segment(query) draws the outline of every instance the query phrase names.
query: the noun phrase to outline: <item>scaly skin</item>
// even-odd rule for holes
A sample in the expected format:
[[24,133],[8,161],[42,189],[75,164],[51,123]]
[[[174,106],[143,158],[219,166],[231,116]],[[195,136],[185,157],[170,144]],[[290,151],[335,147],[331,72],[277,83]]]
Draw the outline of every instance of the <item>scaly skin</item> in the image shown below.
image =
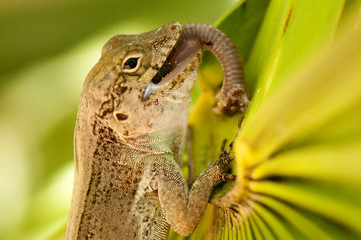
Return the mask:
[[[201,44],[195,41],[182,39],[182,24],[170,23],[156,30],[138,35],[118,35],[110,39],[103,48],[101,58],[86,78],[80,102],[75,132],[75,177],[72,202],[65,239],[166,239],[169,227],[181,234],[186,235],[192,233],[204,213],[212,190],[215,185],[230,178],[222,172],[232,158],[221,158],[202,173],[195,181],[190,190],[180,170],[187,120],[188,103],[191,90],[196,79],[203,51]],[[176,75],[166,74],[179,71]]]

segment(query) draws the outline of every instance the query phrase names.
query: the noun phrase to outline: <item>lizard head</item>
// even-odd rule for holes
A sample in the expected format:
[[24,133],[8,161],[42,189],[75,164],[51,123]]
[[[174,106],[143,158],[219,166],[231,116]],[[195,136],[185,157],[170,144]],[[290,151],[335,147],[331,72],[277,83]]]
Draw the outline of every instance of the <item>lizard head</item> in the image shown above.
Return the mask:
[[101,58],[88,75],[84,85],[79,112],[86,112],[102,119],[104,123],[117,132],[121,139],[125,140],[138,139],[146,136],[162,138],[164,134],[171,136],[184,135],[185,130],[190,92],[197,77],[199,65],[201,60],[202,48],[199,41],[183,39],[182,34],[182,25],[178,23],[169,23],[156,30],[138,35],[117,35],[112,38],[103,46]]

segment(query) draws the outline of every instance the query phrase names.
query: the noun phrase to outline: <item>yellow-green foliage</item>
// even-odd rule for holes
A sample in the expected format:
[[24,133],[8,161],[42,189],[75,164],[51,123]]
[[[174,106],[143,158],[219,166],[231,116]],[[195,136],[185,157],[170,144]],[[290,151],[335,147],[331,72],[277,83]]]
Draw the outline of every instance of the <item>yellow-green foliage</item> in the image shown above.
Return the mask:
[[[224,221],[210,217],[206,226],[201,225],[199,229],[208,239],[361,239],[361,173],[361,32],[360,1],[315,1],[307,0],[269,1],[254,0],[241,3],[228,14],[218,25],[223,30],[235,41],[244,57],[246,79],[252,100],[234,148],[236,155],[237,180],[235,186],[227,195],[232,197],[235,211],[213,208],[211,215],[225,217]],[[208,102],[203,101],[214,89],[215,84],[208,80],[207,71],[214,68],[214,60],[205,61],[202,77],[206,90],[196,104],[191,116],[190,125],[200,133],[209,132],[206,136],[197,136],[194,141],[195,161],[204,161],[203,156],[214,152],[224,138],[232,139],[229,129],[235,127],[235,119],[230,119],[213,117]],[[209,114],[207,123],[202,125],[204,114]],[[254,36],[242,39],[249,33]]]

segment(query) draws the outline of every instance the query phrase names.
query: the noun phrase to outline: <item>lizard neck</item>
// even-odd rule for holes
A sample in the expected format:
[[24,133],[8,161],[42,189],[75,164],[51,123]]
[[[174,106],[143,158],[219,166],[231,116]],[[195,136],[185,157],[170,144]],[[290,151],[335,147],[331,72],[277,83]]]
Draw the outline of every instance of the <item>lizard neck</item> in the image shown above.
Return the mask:
[[[184,146],[187,123],[187,113],[186,115],[168,122],[162,126],[154,126],[154,128],[138,132],[136,134],[126,135],[120,133],[122,132],[109,126],[107,121],[95,115],[91,124],[78,122],[86,133],[85,126],[89,126],[89,134],[84,139],[84,136],[79,136],[82,143],[89,141],[95,143],[95,147],[103,142],[109,142],[119,147],[128,149],[128,155],[134,155],[134,159],[140,159],[146,155],[171,155],[179,165],[181,165]],[[89,148],[84,148],[88,151],[89,151]],[[168,123],[172,122],[172,124]]]
[[186,130],[186,123],[180,125],[169,128],[158,129],[152,132],[148,132],[148,133],[137,136],[133,136],[129,137],[120,136],[121,140],[120,139],[121,143],[125,145],[129,148],[133,149],[138,152],[142,152],[146,154],[152,154],[157,155],[164,154],[168,154],[172,155],[178,164],[181,164],[184,146]]

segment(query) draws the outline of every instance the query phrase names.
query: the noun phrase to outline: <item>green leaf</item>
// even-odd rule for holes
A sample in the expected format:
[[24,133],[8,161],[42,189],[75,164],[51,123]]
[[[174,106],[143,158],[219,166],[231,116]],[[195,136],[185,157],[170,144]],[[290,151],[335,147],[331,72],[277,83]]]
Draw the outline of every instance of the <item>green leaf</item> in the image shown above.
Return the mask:
[[[220,210],[224,223],[217,225],[218,237],[225,239],[356,239],[361,237],[361,232],[358,219],[361,214],[361,195],[359,191],[361,184],[361,114],[361,46],[359,42],[361,35],[360,1],[334,1],[322,2],[289,0],[281,3],[273,1],[263,6],[267,11],[258,29],[250,32],[255,34],[255,43],[242,40],[240,35],[231,35],[241,29],[231,17],[237,14],[229,14],[218,26],[225,26],[241,52],[246,55],[245,67],[246,81],[253,99],[240,133],[236,140],[235,149],[237,164],[237,180],[234,187],[222,199],[225,207]],[[201,77],[203,90],[209,95],[209,106],[205,107],[204,96],[199,97],[194,109],[209,109],[202,113],[208,117],[202,118],[200,112],[192,112],[192,122],[203,121],[210,118],[206,111],[211,111],[211,98],[220,82],[221,75],[212,60],[206,60],[203,72],[210,71],[209,75],[202,72]],[[211,136],[219,141],[225,136],[219,133],[226,130],[221,122],[230,120],[214,117],[211,124],[205,123],[204,128],[212,127],[207,136]],[[199,137],[194,142],[195,147],[206,146],[195,159],[200,159],[217,147],[216,141]],[[245,12],[250,11],[246,5],[239,5]],[[229,122],[228,128],[233,128],[234,123]]]
[[[361,213],[360,201],[360,194],[356,194],[353,192],[345,191],[342,189],[336,189],[331,185],[323,185],[316,183],[309,183],[305,182],[295,183],[291,182],[287,183],[279,183],[267,181],[260,182],[252,182],[249,186],[252,192],[268,195],[286,202],[296,207],[299,207],[298,211],[311,211],[329,219],[329,221],[334,221],[348,228],[352,231],[358,231],[359,235],[361,232],[361,227],[358,220]],[[282,208],[276,208],[275,211],[282,211]],[[335,194],[335,190],[337,190],[337,194]]]
[[[282,153],[272,158],[272,161],[267,161],[255,168],[252,172],[251,178],[255,180],[267,179],[273,176],[278,176],[288,178],[292,177],[293,178],[309,180],[315,180],[329,183],[339,187],[345,186],[355,188],[361,188],[361,183],[360,179],[361,165],[360,161],[361,157],[361,141],[357,141],[353,142],[349,142],[321,145],[322,146],[314,145],[303,148],[299,148]],[[346,159],[342,161],[339,159]]]
[[249,113],[260,104],[265,97],[275,88],[285,81],[289,80],[290,75],[306,61],[313,57],[315,52],[329,45],[337,28],[338,21],[342,12],[344,1],[340,0],[329,0],[326,5],[323,1],[307,1],[287,0],[281,4],[277,1],[272,1],[269,6],[259,34],[252,50],[250,58],[246,65],[245,71],[246,75],[246,80],[250,87],[251,91],[254,95],[252,101],[253,103],[250,109]]
[[254,114],[250,115],[243,129],[242,135],[252,147],[256,150],[259,160],[254,160],[250,165],[256,165],[272,153],[280,149],[282,145],[290,143],[292,139],[299,139],[311,133],[324,124],[343,113],[346,109],[351,108],[360,104],[361,86],[359,79],[361,72],[359,65],[361,58],[361,48],[355,39],[359,38],[358,32],[355,32],[353,36],[349,36],[349,39],[334,48],[322,57],[312,61],[312,64],[308,64],[296,74],[286,83],[282,87],[278,92],[265,101],[258,111]]
[[322,239],[327,240],[333,238],[327,234],[327,232],[322,229],[295,209],[294,208],[272,198],[262,195],[254,196],[252,198],[264,205],[277,212],[284,221],[290,222],[293,226],[295,228],[307,238],[310,239]]

